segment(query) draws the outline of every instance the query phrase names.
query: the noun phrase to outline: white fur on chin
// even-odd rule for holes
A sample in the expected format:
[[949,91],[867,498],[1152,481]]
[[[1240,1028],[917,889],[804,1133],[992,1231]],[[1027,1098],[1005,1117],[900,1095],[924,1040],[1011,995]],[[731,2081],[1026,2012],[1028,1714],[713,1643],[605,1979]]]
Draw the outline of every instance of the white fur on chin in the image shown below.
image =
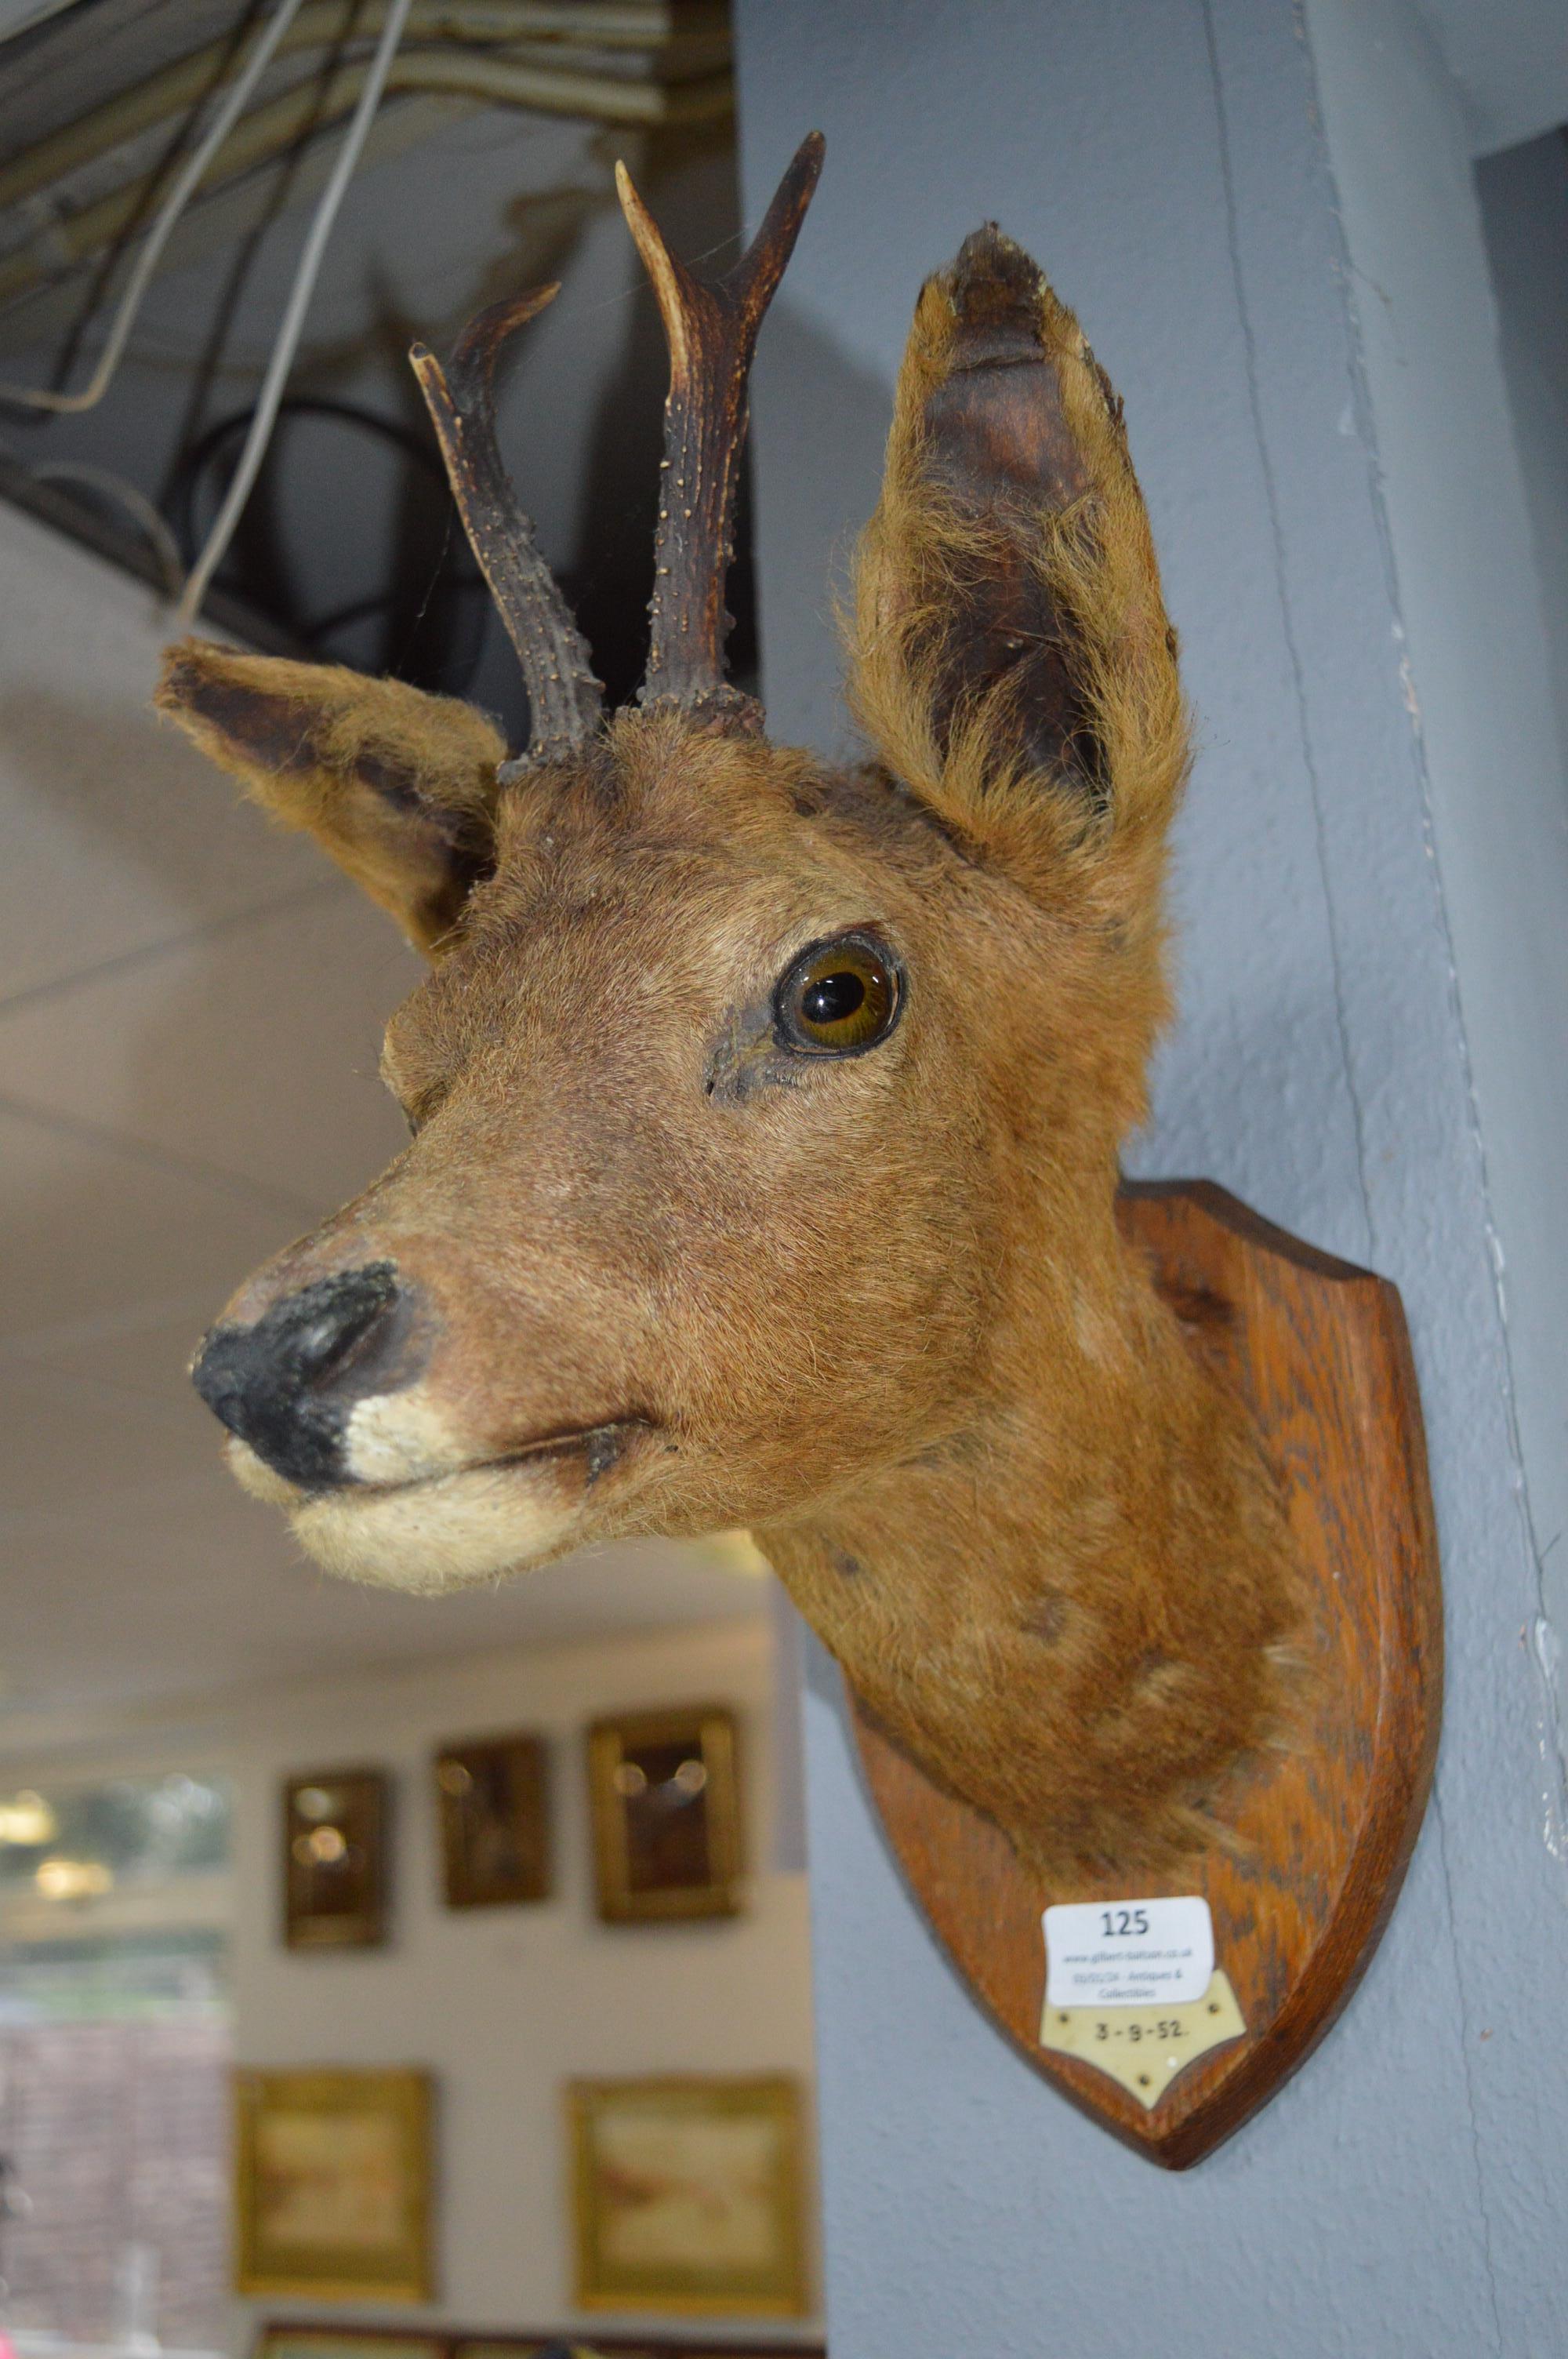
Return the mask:
[[232,1436],[225,1450],[232,1472],[249,1494],[287,1510],[296,1538],[310,1556],[334,1575],[371,1584],[430,1594],[481,1583],[505,1572],[530,1571],[568,1551],[578,1541],[578,1505],[570,1474],[557,1461],[464,1471],[379,1494],[361,1487],[311,1495],[276,1473],[244,1443]]
[[465,1457],[474,1454],[442,1404],[422,1385],[359,1400],[349,1414],[342,1436],[346,1473],[365,1483],[395,1483],[422,1480],[462,1465]]
[[351,1489],[296,1496],[288,1510],[294,1533],[306,1550],[331,1573],[356,1581],[417,1593],[435,1593],[487,1582],[503,1572],[533,1569],[569,1550],[578,1538],[578,1510],[553,1465],[481,1468],[383,1493]]

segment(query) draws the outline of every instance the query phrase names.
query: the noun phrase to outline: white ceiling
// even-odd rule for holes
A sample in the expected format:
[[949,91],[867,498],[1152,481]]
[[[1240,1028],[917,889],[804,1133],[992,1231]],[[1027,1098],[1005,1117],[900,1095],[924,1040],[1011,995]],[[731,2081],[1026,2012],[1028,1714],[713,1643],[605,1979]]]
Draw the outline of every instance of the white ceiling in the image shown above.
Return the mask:
[[403,1125],[374,1078],[381,1026],[418,971],[392,928],[302,841],[275,832],[146,709],[167,621],[143,589],[16,510],[0,514],[0,1746],[8,1752],[70,1717],[309,1672],[759,1613],[762,1586],[712,1553],[659,1543],[607,1550],[498,1589],[427,1602],[333,1583],[297,1559],[276,1516],[241,1496],[219,1463],[216,1430],[184,1377],[193,1343],[244,1271],[364,1182],[403,1141]]

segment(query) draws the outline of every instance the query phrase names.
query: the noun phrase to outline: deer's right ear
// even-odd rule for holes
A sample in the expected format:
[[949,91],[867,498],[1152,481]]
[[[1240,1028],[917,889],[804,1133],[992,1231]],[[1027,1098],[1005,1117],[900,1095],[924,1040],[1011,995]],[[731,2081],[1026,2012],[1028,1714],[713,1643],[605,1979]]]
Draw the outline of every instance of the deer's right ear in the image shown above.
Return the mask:
[[1187,754],[1184,707],[1146,514],[1128,453],[1120,406],[1076,322],[1029,256],[991,225],[968,239],[954,265],[924,287],[900,376],[881,498],[860,549],[849,691],[879,757],[983,858],[1005,866],[1041,896],[1125,919],[1154,902],[1163,837],[1184,777]]
[[490,868],[497,766],[506,758],[506,746],[491,721],[466,703],[343,669],[236,653],[194,639],[168,650],[155,702],[280,822],[310,832],[368,895],[395,917],[416,946],[429,951],[452,927],[473,885]]

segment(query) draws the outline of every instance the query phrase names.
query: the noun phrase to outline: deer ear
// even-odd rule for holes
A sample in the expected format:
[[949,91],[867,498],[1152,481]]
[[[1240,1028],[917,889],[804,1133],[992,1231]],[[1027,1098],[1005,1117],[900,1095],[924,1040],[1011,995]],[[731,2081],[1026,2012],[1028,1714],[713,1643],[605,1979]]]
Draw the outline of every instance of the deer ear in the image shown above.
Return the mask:
[[375,901],[393,914],[415,945],[428,951],[453,925],[473,885],[492,865],[492,814],[505,745],[489,719],[460,701],[431,695],[397,680],[373,679],[344,669],[240,654],[194,639],[168,650],[155,702],[281,823],[308,832]]
[[859,552],[849,688],[854,707],[881,759],[978,851],[1050,897],[1096,887],[1121,904],[1156,884],[1161,844],[1187,766],[1185,719],[1148,521],[1128,453],[1120,405],[1072,316],[1027,255],[991,224],[968,238],[952,266],[923,288],[899,381],[881,498]]

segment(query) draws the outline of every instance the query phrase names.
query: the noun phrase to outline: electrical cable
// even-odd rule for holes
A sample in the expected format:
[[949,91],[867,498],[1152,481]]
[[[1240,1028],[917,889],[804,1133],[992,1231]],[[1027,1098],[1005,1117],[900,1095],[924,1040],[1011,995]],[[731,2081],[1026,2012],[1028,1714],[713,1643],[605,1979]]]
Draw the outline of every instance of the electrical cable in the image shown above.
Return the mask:
[[[210,474],[218,481],[220,500],[230,478],[224,474],[227,449],[243,438],[254,414],[250,407],[229,413],[211,425],[179,453],[163,502],[178,556],[179,574],[201,541],[202,482]],[[434,440],[401,420],[339,397],[289,395],[280,403],[271,455],[280,456],[287,446],[281,429],[297,420],[320,419],[371,434],[423,473],[450,515],[447,473]],[[259,595],[256,582],[241,578],[224,585],[308,647],[330,647],[334,636],[355,621],[395,607],[401,593],[395,586],[370,592],[330,612],[315,614],[302,611],[296,599]],[[453,539],[449,526],[446,541],[434,567],[417,620],[421,622],[435,592],[463,602],[458,612],[466,616],[470,597],[489,598],[482,574],[469,558],[462,535]],[[485,603],[459,630],[459,650],[442,661],[439,679],[417,677],[416,684],[438,687],[441,693],[460,696],[470,684],[483,655]],[[416,677],[402,669],[413,641],[400,654],[388,647],[377,665],[396,677]]]
[[[535,43],[514,58],[488,48],[476,51],[450,44],[405,52],[394,61],[389,84],[397,93],[463,97],[478,103],[641,128],[691,127],[730,117],[734,109],[733,80],[728,70],[689,82],[665,83],[636,77],[557,71],[525,62],[539,50]],[[219,160],[221,183],[211,200],[217,202],[243,176],[275,162],[307,138],[319,136],[351,110],[366,68],[345,62],[322,80],[313,76],[258,106],[235,125]],[[136,179],[58,220],[47,263],[27,245],[0,259],[0,304],[19,304],[103,253],[135,223],[148,194],[146,180]]]
[[303,0],[278,0],[278,5],[213,115],[211,123],[178,177],[146,240],[119,305],[111,331],[87,386],[74,395],[0,382],[0,400],[57,414],[80,414],[98,405],[114,375],[142,304],[168,239],[218,151],[222,147],[301,5]]
[[90,462],[61,460],[34,463],[7,440],[0,438],[0,457],[28,483],[75,484],[111,497],[134,521],[153,550],[162,573],[165,596],[177,597],[185,574],[184,558],[177,536],[157,506],[136,484],[113,470]]
[[[637,54],[661,82],[697,80],[730,63],[730,41],[724,11],[711,5],[697,10],[686,0],[676,19],[665,0],[633,0],[633,5],[570,5],[570,0],[416,0],[407,35],[415,39],[506,47],[512,56],[589,71],[604,52]],[[9,207],[175,117],[200,100],[222,72],[230,43],[226,38],[192,50],[0,164],[0,208]],[[310,0],[283,44],[287,52],[315,49],[335,53],[348,41],[369,48],[381,29],[385,0]]]
[[381,38],[342,147],[312,219],[241,459],[225,501],[188,580],[178,608],[178,620],[187,628],[197,619],[211,577],[226,551],[263,462],[332,228],[368,136],[413,0],[391,0]]
[[[417,432],[411,425],[363,405],[332,397],[299,394],[286,396],[278,405],[279,418],[321,418],[374,435],[419,467],[445,495],[449,487],[445,468],[433,440]],[[255,414],[254,404],[228,413],[208,426],[178,454],[163,505],[189,561],[201,539],[196,524],[195,488],[202,475],[220,462],[226,448],[247,430]]]
[[76,484],[108,495],[131,516],[155,553],[162,573],[164,594],[171,599],[178,596],[184,577],[184,564],[178,541],[158,509],[138,487],[113,471],[86,462],[60,460],[35,463],[27,470],[34,482]]

